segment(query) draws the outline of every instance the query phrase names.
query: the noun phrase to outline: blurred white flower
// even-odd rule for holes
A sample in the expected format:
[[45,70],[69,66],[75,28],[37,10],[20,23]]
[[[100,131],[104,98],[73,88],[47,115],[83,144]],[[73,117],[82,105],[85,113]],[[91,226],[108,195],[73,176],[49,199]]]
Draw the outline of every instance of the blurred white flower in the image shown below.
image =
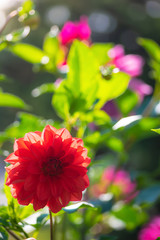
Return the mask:
[[0,0],[0,10],[3,11],[11,10],[16,8],[20,6],[24,0]]

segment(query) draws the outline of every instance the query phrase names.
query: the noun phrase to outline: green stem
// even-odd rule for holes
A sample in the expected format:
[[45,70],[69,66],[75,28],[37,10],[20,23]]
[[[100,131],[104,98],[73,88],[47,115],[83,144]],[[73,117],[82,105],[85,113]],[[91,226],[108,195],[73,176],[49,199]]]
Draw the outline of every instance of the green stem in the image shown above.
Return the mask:
[[54,223],[53,234],[53,240],[56,240],[56,236],[57,228],[57,220],[55,215],[54,219]]
[[50,220],[50,240],[54,240],[53,235],[53,221],[52,214],[51,210],[49,210]]
[[148,117],[151,113],[158,100],[160,99],[160,83],[158,82],[156,82],[155,89],[152,97],[151,100],[148,105],[145,109],[142,115],[144,116],[142,117]]
[[62,236],[61,240],[65,240],[66,238],[65,234],[66,236],[66,229],[67,225],[66,224],[67,220],[66,222],[67,218],[67,214],[65,213],[63,214],[62,225]]

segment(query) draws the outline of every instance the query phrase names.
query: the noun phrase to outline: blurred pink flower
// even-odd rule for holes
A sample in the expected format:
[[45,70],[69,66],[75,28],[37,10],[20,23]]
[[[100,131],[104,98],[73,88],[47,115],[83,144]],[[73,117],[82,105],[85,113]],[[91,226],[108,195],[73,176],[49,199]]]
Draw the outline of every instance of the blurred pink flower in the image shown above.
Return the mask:
[[95,197],[97,197],[101,194],[103,194],[109,191],[111,192],[118,198],[128,201],[132,200],[136,195],[137,194],[136,187],[136,183],[132,181],[131,180],[129,173],[126,171],[121,169],[117,170],[116,169],[114,166],[110,166],[104,170],[100,183],[93,186],[92,191]]
[[138,55],[133,54],[125,55],[124,49],[122,45],[116,45],[115,47],[111,49],[108,53],[109,57],[111,58],[113,62],[112,63],[118,68],[122,71],[128,73],[131,77],[135,77],[140,75],[142,73],[142,69],[144,64],[144,61],[142,57]]
[[150,95],[151,94],[153,90],[151,86],[143,82],[143,81],[139,79],[134,78],[132,79],[131,79],[129,84],[129,88],[138,94],[140,103],[141,103],[146,95]]
[[106,102],[104,106],[102,108],[103,112],[104,111],[110,116],[114,119],[119,119],[121,116],[121,114],[116,104],[113,100],[109,100],[111,101]]
[[56,81],[54,83],[55,87],[58,88],[63,80],[62,78],[60,78],[56,79]]
[[[113,64],[122,71],[130,75],[131,77],[130,84],[129,82],[129,87],[132,91],[136,92],[139,98],[139,104],[143,102],[144,97],[151,94],[152,92],[152,87],[141,80],[136,78],[135,77],[139,76],[142,72],[144,61],[142,57],[138,55],[133,54],[125,55],[124,49],[122,45],[119,44],[110,50],[109,50],[108,54],[111,59],[112,60],[108,64]],[[117,105],[116,104],[113,100],[111,100],[104,105],[102,109],[106,112],[114,119],[118,119],[121,115]]]
[[74,39],[78,39],[84,41],[82,40],[87,40],[89,39],[91,34],[91,30],[88,24],[88,22],[87,17],[83,16],[82,15],[79,22],[73,22],[69,21],[65,23],[59,35],[60,40],[63,45],[65,45],[72,42]]
[[149,224],[147,224],[140,232],[138,238],[140,240],[156,240],[159,236],[160,238],[160,216],[155,217]]

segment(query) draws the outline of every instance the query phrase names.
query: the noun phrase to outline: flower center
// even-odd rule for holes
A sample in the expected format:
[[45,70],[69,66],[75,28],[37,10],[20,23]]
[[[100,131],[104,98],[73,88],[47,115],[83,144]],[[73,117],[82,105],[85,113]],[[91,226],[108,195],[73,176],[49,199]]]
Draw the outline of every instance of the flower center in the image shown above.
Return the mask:
[[55,176],[55,175],[59,175],[62,171],[62,164],[60,160],[50,158],[48,161],[43,163],[42,168],[44,175]]

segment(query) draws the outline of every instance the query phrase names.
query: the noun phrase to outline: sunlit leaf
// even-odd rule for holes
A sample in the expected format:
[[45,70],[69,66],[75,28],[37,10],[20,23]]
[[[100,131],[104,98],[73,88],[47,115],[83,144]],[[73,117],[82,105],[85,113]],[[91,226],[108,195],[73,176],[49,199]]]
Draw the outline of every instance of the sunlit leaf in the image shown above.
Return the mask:
[[97,125],[102,125],[110,122],[110,118],[108,114],[105,112],[101,110],[92,110],[92,111],[80,115],[80,119],[84,122],[90,123],[93,122]]
[[19,9],[19,15],[21,16],[27,14],[34,8],[34,4],[32,0],[25,0],[22,5]]
[[57,65],[63,62],[65,58],[64,53],[60,45],[60,43],[57,37],[58,31],[58,29],[55,25],[55,27],[51,29],[51,30],[46,36],[44,40],[43,47],[44,52],[49,56],[50,60],[48,64],[46,65],[46,69],[49,70],[55,71]]
[[7,46],[7,42],[5,41],[0,41],[0,51],[4,50]]
[[99,100],[96,107],[99,108],[100,108],[108,101],[119,96],[127,89],[130,78],[127,74],[120,72],[115,73],[113,72],[111,76],[111,79],[107,80],[103,78],[101,78],[99,84],[99,88],[98,92],[97,97]]
[[108,138],[106,142],[106,145],[113,150],[119,152],[123,152],[124,150],[124,146],[122,141],[120,141],[122,140],[118,138],[111,136],[113,137]]
[[122,205],[122,206],[113,210],[111,214],[118,219],[119,219],[124,222],[125,225],[128,230],[132,230],[136,228],[138,226],[143,224],[147,219],[147,214],[144,212],[137,206],[126,205]]
[[73,213],[77,211],[78,209],[83,208],[92,208],[96,207],[92,204],[87,202],[78,202],[80,203],[73,204],[62,209],[66,212],[69,213]]
[[124,118],[120,119],[113,127],[113,130],[116,130],[120,128],[125,127],[135,122],[136,121],[140,120],[142,117],[141,115],[133,115],[135,116],[131,116]]
[[160,134],[160,128],[158,129],[150,129],[153,131],[159,134]]
[[19,57],[29,62],[34,64],[35,63],[46,63],[50,60],[49,59],[44,52],[40,49],[32,45],[31,45],[24,43],[18,43],[9,47],[10,51]]
[[69,54],[68,61],[69,71],[67,77],[68,86],[70,86],[75,96],[78,96],[80,92],[82,95],[82,93],[86,95],[86,98],[90,98],[87,96],[91,96],[91,98],[93,98],[93,94],[90,94],[92,87],[97,86],[98,82],[98,74],[99,68],[96,60],[90,49],[84,44],[78,41],[75,41],[72,46]]
[[116,99],[116,102],[120,110],[123,115],[123,116],[127,116],[134,108],[138,103],[139,98],[137,94],[136,93],[131,91],[132,90],[127,89],[126,92]]
[[110,59],[108,55],[108,51],[113,47],[113,44],[111,43],[95,43],[91,46],[91,50],[92,50],[94,54],[97,59],[98,62],[100,66],[106,64],[109,60]]
[[66,119],[70,116],[69,110],[70,112],[70,102],[72,99],[73,98],[72,95],[68,89],[67,91],[66,84],[65,82],[62,82],[58,88],[53,96],[52,101],[52,105],[57,112],[57,113],[61,118]]
[[7,93],[0,92],[0,107],[12,107],[24,109],[28,109],[30,107],[28,106],[18,97],[11,94]]
[[150,56],[151,57],[157,61],[160,61],[160,46],[154,41],[150,39],[140,38],[139,37],[138,42],[146,51],[147,51]]
[[68,61],[69,71],[67,77],[67,79],[62,82],[59,87],[56,91],[53,97],[52,102],[53,107],[56,109],[58,115],[64,119],[68,118],[76,113],[80,114],[81,112],[85,112],[90,109],[96,100],[96,96],[98,85],[99,68],[96,60],[92,54],[91,50],[85,45],[79,41],[75,41],[72,46],[69,54]]

